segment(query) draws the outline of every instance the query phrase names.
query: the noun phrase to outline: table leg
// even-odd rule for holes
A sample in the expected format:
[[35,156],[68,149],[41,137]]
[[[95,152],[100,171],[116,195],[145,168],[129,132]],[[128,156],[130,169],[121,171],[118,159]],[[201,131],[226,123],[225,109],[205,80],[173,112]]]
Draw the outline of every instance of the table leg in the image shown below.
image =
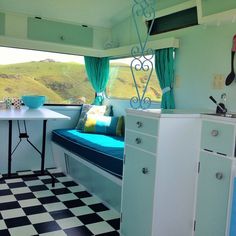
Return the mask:
[[8,177],[12,176],[11,175],[11,169],[12,153],[12,120],[7,121],[9,122],[8,127],[9,127],[8,136]]
[[41,174],[44,174],[45,168],[45,159],[46,143],[46,130],[47,120],[43,120],[43,132],[42,141],[42,145],[41,160]]
[[[41,173],[42,175],[45,174],[45,159],[46,145],[46,130],[47,120],[43,120],[43,130],[42,145],[41,160]],[[55,185],[55,177],[48,171],[46,171],[47,174],[51,177],[52,181],[52,187],[56,186]]]

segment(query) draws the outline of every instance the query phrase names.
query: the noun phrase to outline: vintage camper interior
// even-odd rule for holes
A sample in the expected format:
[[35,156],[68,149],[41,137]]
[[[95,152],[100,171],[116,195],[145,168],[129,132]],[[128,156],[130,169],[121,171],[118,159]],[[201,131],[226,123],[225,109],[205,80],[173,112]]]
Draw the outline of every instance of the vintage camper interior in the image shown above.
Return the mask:
[[230,0],[40,0],[0,0],[0,232],[0,236],[31,236],[36,235],[81,236],[236,236],[236,81],[234,56],[236,51],[236,0]]

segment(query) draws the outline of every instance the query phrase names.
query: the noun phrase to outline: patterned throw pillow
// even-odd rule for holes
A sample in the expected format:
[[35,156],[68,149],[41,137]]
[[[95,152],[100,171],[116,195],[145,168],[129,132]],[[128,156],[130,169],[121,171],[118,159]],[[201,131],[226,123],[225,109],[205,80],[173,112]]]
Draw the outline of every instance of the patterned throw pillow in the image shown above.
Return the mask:
[[100,106],[88,104],[83,104],[78,122],[75,129],[82,130],[84,129],[84,124],[86,119],[86,115],[89,114],[103,115],[107,116],[111,115],[112,110],[112,106],[106,105],[102,105]]
[[104,116],[96,115],[92,115],[88,114],[84,125],[84,132],[89,133],[97,133],[110,135],[115,136],[124,136],[124,118],[123,116],[119,117]]

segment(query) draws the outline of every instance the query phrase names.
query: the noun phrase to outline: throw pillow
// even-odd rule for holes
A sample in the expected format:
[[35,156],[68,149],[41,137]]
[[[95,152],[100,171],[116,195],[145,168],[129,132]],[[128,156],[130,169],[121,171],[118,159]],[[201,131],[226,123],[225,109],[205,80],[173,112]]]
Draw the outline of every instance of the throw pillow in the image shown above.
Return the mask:
[[119,117],[104,116],[98,115],[92,115],[88,114],[84,125],[84,132],[91,133],[97,133],[110,135],[115,136],[124,136],[124,118],[123,116]]
[[102,105],[100,106],[88,104],[83,104],[81,110],[78,122],[76,126],[76,129],[81,130],[85,129],[84,128],[84,124],[86,119],[86,115],[89,114],[103,115],[108,116],[110,115],[112,111],[112,107],[108,105]]

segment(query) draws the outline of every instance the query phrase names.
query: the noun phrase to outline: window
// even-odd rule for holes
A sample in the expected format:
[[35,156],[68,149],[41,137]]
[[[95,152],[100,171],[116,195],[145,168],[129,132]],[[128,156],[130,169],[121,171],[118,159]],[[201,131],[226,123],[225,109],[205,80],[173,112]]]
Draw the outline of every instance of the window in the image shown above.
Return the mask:
[[[132,63],[133,58],[125,58],[119,59],[110,60],[110,77],[107,88],[106,92],[108,97],[111,97],[123,99],[129,99],[134,96],[136,96],[136,92],[134,83],[130,67],[131,61]],[[154,67],[153,70],[149,84],[147,89],[146,96],[151,98],[152,101],[159,102],[161,101],[162,92],[156,74]],[[150,71],[149,69],[148,73],[141,71],[135,71],[134,75],[136,79],[139,91],[141,95],[149,76]],[[154,66],[154,57],[151,60]]]
[[94,98],[94,91],[87,78],[84,63],[84,57],[80,56],[32,50],[20,49],[4,47],[0,47],[0,101],[5,97],[20,97],[23,95],[45,95],[47,99],[45,103],[52,104],[78,104],[83,102],[90,103]]

